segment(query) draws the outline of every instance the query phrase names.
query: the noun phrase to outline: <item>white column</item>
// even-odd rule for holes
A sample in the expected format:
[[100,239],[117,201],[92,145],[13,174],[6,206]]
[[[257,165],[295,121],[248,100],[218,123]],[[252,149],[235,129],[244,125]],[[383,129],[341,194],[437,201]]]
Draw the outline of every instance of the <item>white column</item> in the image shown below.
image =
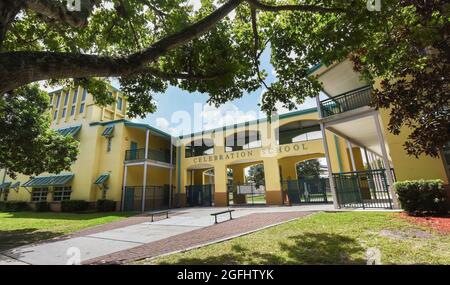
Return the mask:
[[[327,166],[328,171],[329,175],[329,181],[332,194],[333,198],[333,205],[337,210],[338,206],[337,197],[336,192],[331,165],[331,161],[329,155],[329,151],[327,139],[326,134],[326,130],[324,125],[321,121],[320,126],[321,130],[322,138]],[[319,95],[316,96],[316,101],[319,119],[323,118],[322,117],[322,113]]]
[[347,140],[346,139],[348,150],[349,148],[349,153],[351,161],[352,166],[352,170],[355,171],[356,171],[356,167],[353,153],[352,146],[351,142]]
[[172,138],[171,136],[170,143],[170,162],[171,168],[168,170],[170,171],[169,176],[169,208],[171,207],[172,199],[172,194],[173,196],[172,189],[172,185],[173,167],[172,169],[173,161],[173,147]]
[[146,133],[145,149],[144,162],[144,167],[142,191],[142,202],[141,211],[144,212],[145,210],[145,201],[146,193],[147,175],[147,165],[148,153],[149,135],[149,131],[147,128]]
[[368,148],[364,147],[364,152],[366,161],[368,168],[368,170],[371,170],[372,168],[370,164],[369,155],[368,157],[367,149]]
[[128,166],[126,165],[125,164],[124,169],[123,181],[122,194],[122,203],[121,207],[122,211],[124,211],[125,195],[127,180],[127,172]]
[[375,113],[373,116],[377,132],[378,139],[380,146],[382,154],[382,158],[386,169],[385,170],[386,175],[388,182],[388,189],[391,195],[393,203],[393,208],[398,210],[399,206],[397,197],[393,189],[393,187],[394,179],[393,179],[387,152],[383,136],[381,125],[379,121],[378,114],[379,113]]

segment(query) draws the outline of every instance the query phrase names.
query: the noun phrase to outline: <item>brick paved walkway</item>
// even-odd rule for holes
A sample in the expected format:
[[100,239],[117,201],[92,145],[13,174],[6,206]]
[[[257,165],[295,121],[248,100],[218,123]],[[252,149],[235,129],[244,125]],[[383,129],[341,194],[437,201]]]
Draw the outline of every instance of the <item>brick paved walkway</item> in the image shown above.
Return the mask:
[[83,264],[121,264],[141,259],[154,257],[172,252],[186,249],[224,239],[256,230],[293,219],[303,217],[314,212],[303,212],[286,212],[264,213],[256,213],[245,216],[229,221],[184,233],[132,248],[85,261]]

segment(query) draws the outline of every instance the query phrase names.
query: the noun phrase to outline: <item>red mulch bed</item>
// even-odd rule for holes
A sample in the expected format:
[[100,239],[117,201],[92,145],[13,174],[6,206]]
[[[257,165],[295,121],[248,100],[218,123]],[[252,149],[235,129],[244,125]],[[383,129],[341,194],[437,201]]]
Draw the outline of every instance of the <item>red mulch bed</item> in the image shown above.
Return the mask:
[[405,219],[410,222],[415,224],[430,227],[441,233],[450,234],[450,215],[440,217],[428,216],[424,217],[420,216],[410,216],[406,213],[400,213],[399,216],[404,219]]

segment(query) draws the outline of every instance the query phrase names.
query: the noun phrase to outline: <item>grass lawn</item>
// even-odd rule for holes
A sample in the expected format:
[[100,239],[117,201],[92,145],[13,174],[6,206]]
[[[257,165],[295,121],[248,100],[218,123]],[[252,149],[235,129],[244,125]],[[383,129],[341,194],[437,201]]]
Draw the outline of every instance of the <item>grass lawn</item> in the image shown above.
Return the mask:
[[136,262],[140,264],[366,264],[366,253],[368,248],[375,248],[381,251],[381,264],[450,264],[450,235],[437,232],[430,228],[410,223],[406,220],[401,218],[398,213],[366,212],[342,212],[340,213],[320,213],[221,243],[163,257],[153,260]]
[[111,213],[82,213],[78,214],[72,213],[50,213],[28,212],[0,212],[0,251],[29,243],[56,237],[86,228],[122,219],[135,213],[109,212]]

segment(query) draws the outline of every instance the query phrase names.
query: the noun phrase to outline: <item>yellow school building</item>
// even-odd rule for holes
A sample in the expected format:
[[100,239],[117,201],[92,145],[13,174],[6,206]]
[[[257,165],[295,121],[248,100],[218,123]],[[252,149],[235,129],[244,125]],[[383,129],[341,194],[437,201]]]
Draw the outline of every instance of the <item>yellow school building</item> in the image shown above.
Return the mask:
[[[442,179],[448,185],[450,166],[450,145],[445,146],[439,158],[407,156],[402,146],[409,132],[405,129],[398,137],[387,132],[388,110],[375,110],[369,107],[370,93],[374,87],[361,80],[348,60],[328,66],[318,65],[310,69],[310,76],[318,77],[328,98],[321,100],[317,96],[317,108],[295,111],[270,118],[247,122],[178,137],[174,137],[150,125],[132,121],[126,117],[127,100],[120,91],[111,86],[110,92],[117,102],[104,108],[96,105],[89,91],[82,88],[58,90],[50,93],[52,105],[52,127],[63,135],[72,136],[79,141],[79,154],[70,171],[55,174],[45,173],[32,177],[19,174],[15,180],[5,175],[5,170],[0,171],[0,201],[26,201],[31,204],[46,201],[54,211],[60,210],[61,200],[85,200],[93,204],[100,199],[115,200],[117,210],[149,211],[157,209],[192,206],[287,205],[317,203],[333,203],[336,208],[398,208],[398,203],[391,187],[395,181],[422,179]],[[297,172],[298,164],[313,159],[322,159],[324,170],[320,176],[300,177]],[[253,181],[248,178],[249,169],[257,165],[262,173],[261,181]]]

